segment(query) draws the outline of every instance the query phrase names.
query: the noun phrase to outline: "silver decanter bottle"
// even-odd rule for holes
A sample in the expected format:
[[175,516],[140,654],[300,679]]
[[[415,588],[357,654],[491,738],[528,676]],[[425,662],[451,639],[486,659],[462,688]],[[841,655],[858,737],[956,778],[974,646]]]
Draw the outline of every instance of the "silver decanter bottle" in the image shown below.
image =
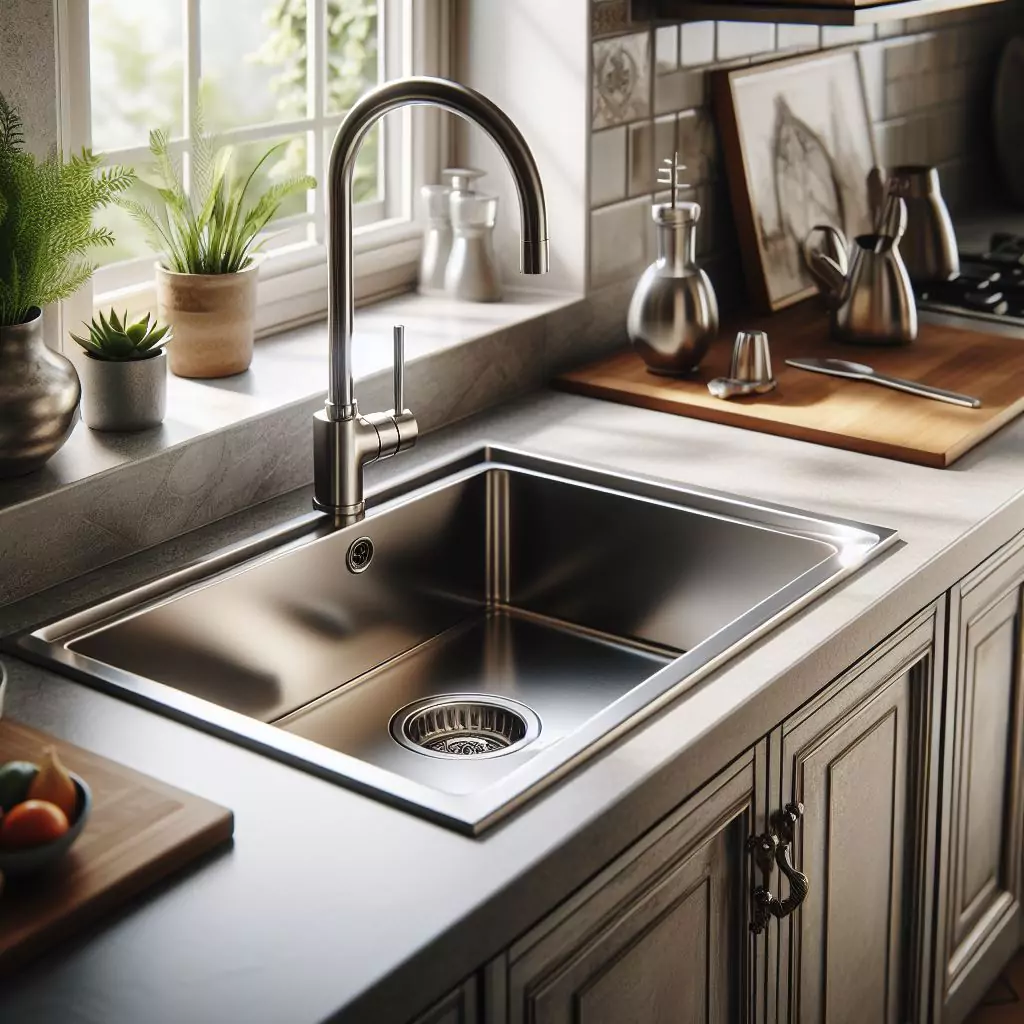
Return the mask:
[[453,238],[445,276],[445,292],[454,298],[477,302],[492,302],[501,300],[502,293],[495,255],[493,238],[498,206],[498,197],[480,192],[476,189],[476,181],[484,172],[470,168],[459,168],[443,171],[451,183],[450,210]]
[[665,160],[669,180],[659,175],[659,184],[671,184],[671,202],[653,206],[652,215],[658,231],[658,258],[643,274],[634,291],[627,315],[627,333],[634,347],[652,372],[670,375],[684,375],[697,368],[718,331],[719,322],[717,300],[710,278],[695,263],[696,225],[700,215],[699,203],[677,201],[679,172],[683,169],[675,160]]

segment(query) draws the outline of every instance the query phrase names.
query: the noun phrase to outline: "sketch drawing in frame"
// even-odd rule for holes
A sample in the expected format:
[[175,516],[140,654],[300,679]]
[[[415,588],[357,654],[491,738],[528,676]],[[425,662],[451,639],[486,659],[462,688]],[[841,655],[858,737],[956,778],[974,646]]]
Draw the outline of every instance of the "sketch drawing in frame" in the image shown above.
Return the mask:
[[815,224],[831,224],[850,238],[872,231],[867,180],[876,161],[873,137],[857,52],[848,48],[718,72],[713,77],[714,101],[750,297],[764,310],[778,310],[816,293],[801,254],[802,243]]

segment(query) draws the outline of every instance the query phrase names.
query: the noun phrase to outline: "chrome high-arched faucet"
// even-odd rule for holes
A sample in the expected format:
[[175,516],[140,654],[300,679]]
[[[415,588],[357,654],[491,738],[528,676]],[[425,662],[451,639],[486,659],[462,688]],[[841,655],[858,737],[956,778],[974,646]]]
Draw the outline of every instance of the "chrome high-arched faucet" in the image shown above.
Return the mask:
[[326,407],[314,416],[314,506],[339,521],[355,521],[364,514],[363,468],[367,463],[391,456],[414,445],[419,430],[414,415],[404,407],[404,330],[396,326],[394,340],[394,409],[362,417],[355,401],[352,367],[353,287],[352,235],[352,182],[357,153],[367,133],[382,115],[406,105],[433,105],[459,115],[483,128],[504,154],[517,188],[521,215],[521,272],[528,274],[547,273],[549,260],[545,203],[540,178],[532,153],[516,126],[493,102],[471,89],[451,81],[425,77],[410,77],[388,82],[363,96],[351,109],[340,126],[332,148],[328,178],[328,276],[329,383]]

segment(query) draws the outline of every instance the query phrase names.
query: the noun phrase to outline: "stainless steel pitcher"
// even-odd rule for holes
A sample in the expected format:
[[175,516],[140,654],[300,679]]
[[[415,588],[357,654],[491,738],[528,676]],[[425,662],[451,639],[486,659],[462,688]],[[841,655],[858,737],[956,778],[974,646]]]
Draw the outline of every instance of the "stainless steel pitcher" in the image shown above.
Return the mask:
[[880,218],[886,196],[898,196],[904,200],[907,210],[906,229],[900,243],[900,251],[912,283],[919,284],[948,280],[959,275],[959,260],[957,243],[951,218],[941,192],[939,174],[936,168],[923,165],[907,165],[889,168],[888,179],[881,168],[874,168],[869,177],[869,194],[876,212]]
[[[896,345],[909,343],[916,338],[918,326],[916,306],[909,276],[899,250],[899,242],[906,220],[902,199],[892,198],[889,211],[883,217],[883,223],[891,233],[860,235],[849,247],[841,232],[831,226],[819,225],[812,229],[804,243],[804,255],[808,268],[832,308],[832,334],[837,340],[871,345]],[[829,256],[814,244],[818,234],[823,234],[827,244],[840,258]]]

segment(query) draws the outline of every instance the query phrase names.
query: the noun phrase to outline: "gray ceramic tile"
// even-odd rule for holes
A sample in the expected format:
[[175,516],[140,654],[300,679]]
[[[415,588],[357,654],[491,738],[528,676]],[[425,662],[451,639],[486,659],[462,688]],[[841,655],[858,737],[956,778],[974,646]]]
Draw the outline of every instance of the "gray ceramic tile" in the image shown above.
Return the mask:
[[824,26],[821,31],[821,46],[827,47],[847,45],[874,40],[874,28],[871,24],[862,26]]
[[706,74],[702,71],[679,70],[673,73],[656,77],[654,85],[654,114],[660,115],[679,111],[703,105],[706,97]]
[[590,283],[592,288],[599,288],[627,278],[635,280],[651,260],[649,245],[650,200],[646,197],[641,197],[595,211],[591,215]]
[[671,159],[676,150],[676,119],[674,114],[656,120],[638,123],[629,127],[628,191],[630,196],[649,195],[657,186],[657,170],[665,159]]
[[710,21],[683,24],[680,28],[680,62],[683,67],[691,67],[704,65],[712,63],[715,58],[715,23]]
[[591,137],[591,166],[590,171],[591,193],[591,206],[595,207],[618,201],[626,197],[627,162],[627,130],[625,126],[620,126],[593,133]]
[[820,44],[820,28],[815,25],[793,25],[779,24],[777,28],[777,35],[776,44],[778,50],[805,49],[817,49]]
[[679,65],[679,40],[680,28],[674,25],[658,27],[654,33],[655,45],[655,73],[659,74],[674,71]]
[[906,24],[905,20],[899,19],[894,19],[890,21],[883,21],[876,26],[876,33],[878,38],[891,38],[904,35],[906,31]]
[[775,47],[775,25],[753,22],[724,22],[718,22],[716,58],[720,62],[746,56],[752,56],[773,51]]
[[719,163],[719,149],[713,117],[707,108],[700,108],[680,113],[678,121],[678,146],[680,159],[688,168],[686,179],[695,185],[708,181],[716,176]]
[[596,129],[637,120],[650,115],[650,66],[651,32],[642,32],[610,39],[594,41],[593,46],[593,114],[592,127]]
[[630,27],[629,0],[600,0],[593,4],[591,14],[591,33],[593,38],[627,31]]
[[870,119],[874,122],[882,119],[885,115],[885,53],[883,44],[874,43],[860,48],[859,55],[865,94],[867,100]]

